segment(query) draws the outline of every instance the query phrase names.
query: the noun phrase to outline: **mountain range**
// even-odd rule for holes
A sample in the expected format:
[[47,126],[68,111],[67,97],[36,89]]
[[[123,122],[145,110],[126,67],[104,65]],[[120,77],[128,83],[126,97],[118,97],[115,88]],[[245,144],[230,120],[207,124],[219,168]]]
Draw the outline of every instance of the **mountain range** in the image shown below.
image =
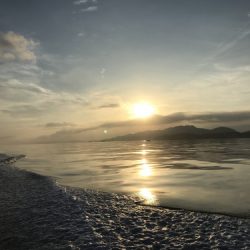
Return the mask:
[[212,129],[198,128],[192,125],[188,125],[184,126],[171,127],[163,130],[154,130],[135,133],[125,135],[103,140],[104,141],[117,141],[140,140],[154,140],[175,139],[201,139],[224,138],[250,138],[250,131],[243,132],[239,132],[231,128],[225,127],[219,127]]

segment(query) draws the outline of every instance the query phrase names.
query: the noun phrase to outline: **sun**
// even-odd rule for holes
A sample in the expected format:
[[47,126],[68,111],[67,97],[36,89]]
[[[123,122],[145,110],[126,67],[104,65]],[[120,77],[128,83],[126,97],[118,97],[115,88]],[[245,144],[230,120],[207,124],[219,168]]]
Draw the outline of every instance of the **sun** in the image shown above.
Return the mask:
[[133,105],[133,113],[136,118],[146,118],[151,116],[155,113],[155,109],[151,104],[143,102],[144,103],[137,103]]

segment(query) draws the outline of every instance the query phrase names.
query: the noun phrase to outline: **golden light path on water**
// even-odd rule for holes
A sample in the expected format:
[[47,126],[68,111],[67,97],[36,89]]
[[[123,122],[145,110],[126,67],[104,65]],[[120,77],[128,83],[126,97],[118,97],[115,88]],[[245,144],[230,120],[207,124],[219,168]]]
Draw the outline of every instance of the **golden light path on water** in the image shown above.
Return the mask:
[[[150,165],[145,157],[149,152],[145,149],[146,145],[147,144],[142,144],[143,149],[140,152],[140,154],[144,156],[144,157],[141,161],[141,163],[138,174],[141,178],[145,179],[145,178],[147,179],[153,176],[153,169],[151,165]],[[156,205],[157,203],[157,198],[155,194],[154,194],[152,190],[146,187],[142,187],[144,188],[140,188],[138,194],[141,199],[143,199],[145,204],[150,205]]]
[[139,175],[143,177],[148,177],[152,176],[152,167],[148,164],[146,159],[144,159],[143,158],[142,163],[140,167]]

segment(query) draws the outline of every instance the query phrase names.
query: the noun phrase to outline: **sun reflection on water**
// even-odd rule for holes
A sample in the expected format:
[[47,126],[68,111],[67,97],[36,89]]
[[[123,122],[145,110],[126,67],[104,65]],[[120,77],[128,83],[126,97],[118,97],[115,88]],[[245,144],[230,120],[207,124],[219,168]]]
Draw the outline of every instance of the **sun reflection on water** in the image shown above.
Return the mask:
[[[140,177],[145,177],[148,181],[148,177],[152,176],[153,172],[153,168],[152,167],[148,162],[145,155],[147,154],[146,145],[145,143],[144,143],[140,145],[143,147],[142,150],[139,151],[142,156],[143,154],[143,159],[141,159],[141,162],[139,168],[139,173],[138,173]],[[152,191],[151,189],[147,188],[140,188],[138,194],[139,198],[143,200],[144,204],[149,205],[155,205],[158,203],[157,200],[156,196]]]
[[149,205],[153,205],[157,204],[157,200],[155,195],[152,192],[152,191],[147,188],[141,188],[139,191],[139,197],[143,199],[145,204]]
[[139,175],[143,177],[148,177],[152,175],[152,167],[148,164],[146,159],[144,159],[143,158],[142,163],[140,167]]

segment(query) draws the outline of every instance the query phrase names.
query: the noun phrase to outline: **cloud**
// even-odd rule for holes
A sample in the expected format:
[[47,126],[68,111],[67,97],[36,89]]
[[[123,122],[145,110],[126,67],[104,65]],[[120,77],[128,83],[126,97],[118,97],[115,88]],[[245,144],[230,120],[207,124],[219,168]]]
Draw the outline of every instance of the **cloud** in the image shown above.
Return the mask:
[[[87,128],[83,129],[82,132],[89,130],[100,128],[111,128],[131,126],[145,125],[166,125],[164,124],[170,125],[174,123],[184,122],[203,123],[222,123],[231,122],[250,121],[250,111],[240,111],[236,112],[216,112],[204,113],[192,114],[184,113],[180,112],[171,114],[166,116],[156,115],[146,120],[137,119],[118,122],[105,123],[97,127]],[[81,132],[79,129],[78,132]]]
[[246,73],[244,72],[249,73],[250,71],[250,64],[244,65],[233,67],[229,67],[222,64],[216,63],[214,65],[215,69],[219,71],[228,73],[232,72],[237,73]]
[[79,37],[83,37],[85,34],[81,32],[80,32],[76,35]]
[[20,103],[32,103],[33,105],[38,102],[44,101],[44,100],[48,99],[50,100],[55,94],[50,90],[32,82],[29,82],[29,80],[19,80],[15,78],[7,80],[1,80],[0,78],[0,102],[3,107],[3,102],[5,102],[5,104]]
[[98,6],[89,6],[89,7],[82,9],[81,8],[81,12],[93,12],[98,10]]
[[74,1],[75,6],[76,5],[79,5],[84,4],[88,2],[88,0],[76,0],[78,1]]
[[115,108],[120,107],[120,105],[116,103],[109,103],[111,104],[106,104],[98,106],[97,109],[111,108]]
[[221,60],[221,57],[225,56],[228,52],[232,52],[236,48],[238,44],[244,40],[249,37],[250,33],[250,23],[249,21],[241,27],[238,31],[236,31],[234,35],[231,39],[221,43],[217,45],[217,46],[214,52],[212,53],[207,57],[203,59],[198,67],[197,66],[196,73],[200,71],[204,70],[204,68],[215,62],[219,59]]
[[31,117],[43,114],[46,111],[43,108],[34,106],[32,105],[15,105],[13,106],[12,106],[7,109],[5,109],[1,110],[2,113],[7,114],[15,118],[18,117]]
[[175,125],[182,123],[205,125],[215,126],[224,126],[229,123],[242,125],[243,122],[250,122],[250,111],[239,111],[235,112],[215,112],[205,113],[191,114],[179,112],[164,116],[156,115],[148,119],[144,120],[139,119],[123,121],[116,122],[104,123],[98,126],[89,127],[85,128],[78,128],[74,129],[60,130],[50,135],[40,137],[35,140],[37,142],[51,142],[74,141],[78,141],[86,139],[84,136],[88,136],[91,131],[95,132],[94,131],[118,128],[123,128],[123,134],[127,134],[130,127],[135,128],[134,132],[138,132],[138,128],[149,126],[162,126],[167,127]]
[[27,39],[23,36],[19,34],[10,31],[6,33],[0,33],[0,63],[13,62],[11,61],[20,62],[35,62],[36,60],[36,56],[34,52],[34,50],[37,45],[33,40],[29,39]]
[[105,67],[104,69],[103,67],[100,72],[102,74],[104,74],[106,71]]
[[216,123],[235,122],[246,121],[250,121],[250,111],[237,111],[235,112],[215,112],[203,113],[193,114],[179,113],[175,113],[171,115],[165,116],[160,117],[157,122],[162,123],[170,123],[187,121],[190,122],[214,123]]
[[[16,118],[17,119],[27,120],[27,117],[31,122],[31,120],[37,124],[37,119],[41,120],[43,119],[50,120],[54,119],[56,113],[60,118],[65,117],[68,112],[70,114],[76,110],[82,110],[88,106],[88,103],[81,99],[77,100],[72,96],[66,95],[57,95],[53,93],[51,95],[35,96],[31,99],[26,102],[22,101],[23,97],[16,97],[20,99],[19,102],[13,102],[1,103],[0,114],[7,116],[11,119],[16,122]],[[51,122],[53,123],[48,123],[46,127],[72,127],[75,125],[68,123],[60,124],[56,122]]]
[[[50,116],[56,114],[54,113],[63,115],[67,112],[71,112],[75,110],[80,108],[82,109],[88,107],[89,103],[79,97],[66,94],[57,94],[52,91],[49,95],[45,95],[40,93],[34,92],[34,94],[28,97],[27,96],[28,101],[24,101],[24,95],[16,96],[18,97],[13,96],[12,102],[4,103],[1,108],[0,112],[7,114],[14,118],[19,117],[28,117],[36,119],[38,118],[42,118],[42,116]],[[14,102],[15,97],[21,99]],[[1,95],[0,96],[3,99]]]
[[28,83],[20,81],[16,79],[11,79],[8,81],[0,81],[0,113],[10,116],[12,118],[26,118],[28,117],[34,119],[45,117],[50,118],[54,113],[63,115],[66,112],[70,112],[81,109],[85,108],[91,104],[80,95],[62,92],[56,92],[33,83]]
[[224,43],[220,45],[219,46],[218,51],[216,55],[213,57],[217,57],[223,54],[234,47],[237,43],[244,39],[248,36],[250,35],[250,31],[248,26],[247,29],[242,31],[238,34],[230,41],[226,43]]
[[27,80],[19,80],[15,78],[7,80],[3,79],[2,80],[0,76],[0,103],[4,100],[12,101],[11,103],[21,102],[23,103],[35,105],[38,103],[49,103],[58,104],[60,107],[62,104],[67,105],[71,105],[88,106],[89,102],[84,99],[81,95],[64,92],[57,92],[47,88],[43,87],[36,83],[30,82]]
[[45,127],[50,128],[66,127],[71,127],[76,126],[75,124],[67,122],[60,122],[62,123],[58,122],[52,122],[45,124]]
[[77,0],[73,2],[75,6],[76,5],[85,5],[85,8],[84,8],[79,11],[84,12],[93,12],[98,10],[98,6],[96,4],[99,2],[96,0]]
[[41,94],[43,94],[47,95],[51,93],[49,90],[35,84],[31,83],[24,83],[16,79],[10,79],[9,81],[0,83],[0,90],[7,89],[21,90],[26,91],[33,92]]
[[97,0],[78,0],[74,1],[75,6],[76,5],[79,5],[89,3],[94,3],[94,4],[98,2]]

